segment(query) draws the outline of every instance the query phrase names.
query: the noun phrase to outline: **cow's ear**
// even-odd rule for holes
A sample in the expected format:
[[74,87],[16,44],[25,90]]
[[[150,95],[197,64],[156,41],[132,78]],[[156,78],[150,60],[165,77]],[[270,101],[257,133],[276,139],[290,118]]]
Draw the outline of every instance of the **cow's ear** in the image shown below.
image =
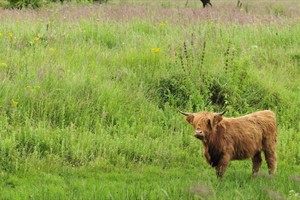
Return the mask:
[[215,114],[213,120],[213,125],[215,126],[219,124],[222,120],[223,119],[222,114]]
[[186,120],[188,123],[193,124],[194,119],[194,115],[188,115],[186,118]]

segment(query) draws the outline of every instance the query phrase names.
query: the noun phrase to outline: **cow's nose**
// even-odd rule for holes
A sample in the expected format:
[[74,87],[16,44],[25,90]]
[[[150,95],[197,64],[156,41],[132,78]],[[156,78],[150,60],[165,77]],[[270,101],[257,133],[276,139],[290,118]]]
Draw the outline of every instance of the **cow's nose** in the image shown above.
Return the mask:
[[197,130],[199,129],[195,130],[194,138],[195,137],[199,139],[202,140],[204,136],[204,134],[202,130]]

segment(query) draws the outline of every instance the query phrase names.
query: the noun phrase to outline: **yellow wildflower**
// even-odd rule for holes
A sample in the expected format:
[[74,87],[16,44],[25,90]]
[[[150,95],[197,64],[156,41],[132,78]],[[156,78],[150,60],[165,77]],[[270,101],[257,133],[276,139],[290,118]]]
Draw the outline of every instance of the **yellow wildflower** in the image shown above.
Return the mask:
[[0,64],[1,67],[7,67],[7,64],[3,62]]
[[158,53],[160,50],[160,48],[154,47],[156,48],[151,48],[151,51],[154,53]]
[[49,48],[49,51],[54,52],[56,50],[53,48]]
[[160,21],[159,26],[165,26],[167,25],[163,22],[161,22]]
[[13,37],[13,33],[9,33],[9,38],[12,38]]
[[16,108],[18,104],[18,102],[13,99],[11,101],[14,108]]
[[1,38],[2,34],[0,31],[0,36]]
[[33,39],[34,41],[38,41],[39,39],[39,37],[34,37]]
[[34,87],[30,86],[27,86],[27,88],[30,92],[34,92],[35,88],[34,90]]
[[35,86],[35,88],[40,89],[41,87],[42,86],[39,85]]

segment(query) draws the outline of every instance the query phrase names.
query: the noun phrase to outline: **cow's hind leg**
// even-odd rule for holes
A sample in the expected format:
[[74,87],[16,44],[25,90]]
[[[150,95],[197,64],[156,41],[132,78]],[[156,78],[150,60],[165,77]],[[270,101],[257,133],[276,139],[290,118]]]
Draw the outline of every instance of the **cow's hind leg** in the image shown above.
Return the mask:
[[269,149],[264,151],[267,164],[269,170],[269,174],[271,175],[275,173],[276,171],[276,153],[274,149]]
[[259,169],[262,163],[261,152],[257,152],[252,159],[253,167],[252,174],[253,176],[257,176]]
[[276,145],[277,141],[276,137],[277,135],[275,131],[275,137],[269,137],[268,140],[264,139],[263,142],[263,149],[265,156],[265,157],[269,171],[270,176],[271,175],[275,173],[276,169],[276,159],[277,161],[276,154]]

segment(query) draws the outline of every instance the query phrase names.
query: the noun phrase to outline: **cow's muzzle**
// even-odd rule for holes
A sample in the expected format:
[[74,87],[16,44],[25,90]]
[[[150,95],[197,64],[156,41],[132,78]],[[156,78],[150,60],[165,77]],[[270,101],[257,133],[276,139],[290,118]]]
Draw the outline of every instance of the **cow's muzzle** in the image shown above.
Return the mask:
[[202,130],[196,130],[194,134],[194,138],[195,137],[198,139],[202,140],[204,136],[204,134]]

